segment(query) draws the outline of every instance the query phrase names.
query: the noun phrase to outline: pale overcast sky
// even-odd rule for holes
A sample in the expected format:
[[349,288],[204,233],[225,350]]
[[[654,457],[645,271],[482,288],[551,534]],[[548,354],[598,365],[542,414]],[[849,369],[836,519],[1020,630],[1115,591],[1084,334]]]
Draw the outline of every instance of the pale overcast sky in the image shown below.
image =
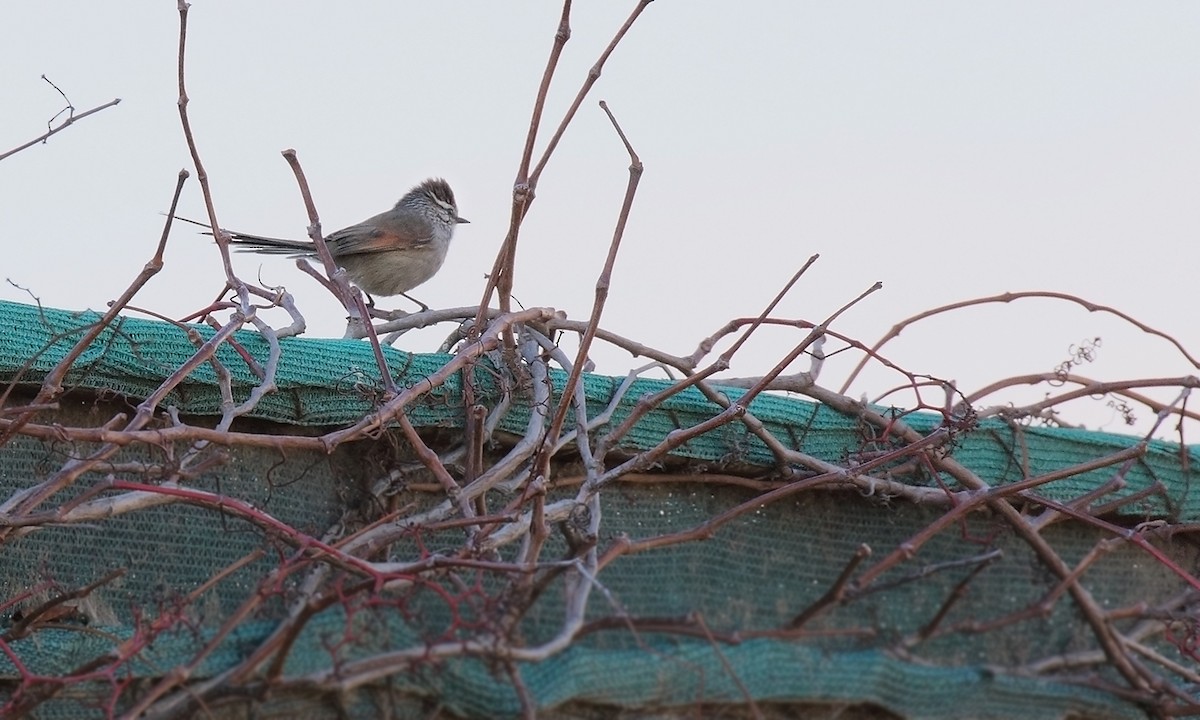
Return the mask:
[[[646,165],[602,324],[613,331],[682,355],[731,317],[755,314],[811,253],[823,256],[777,314],[817,321],[879,279],[885,286],[834,327],[869,343],[906,315],[944,303],[1007,291],[1053,289],[1112,305],[1172,334],[1200,355],[1193,270],[1200,264],[1200,4],[1176,2],[733,2],[660,0],[651,4],[614,55],[545,174],[519,246],[516,297],[526,305],[551,305],[585,319],[627,179],[628,158],[596,103],[607,99]],[[190,13],[188,72],[191,117],[226,228],[303,238],[307,219],[280,149],[298,149],[327,232],[379,213],[428,175],[448,178],[471,225],[461,226],[443,272],[413,293],[434,307],[474,304],[507,227],[511,188],[535,92],[560,14],[556,2],[196,2]],[[37,136],[63,103],[41,74],[63,88],[79,111],[120,96],[123,102],[0,164],[0,233],[6,249],[1,276],[29,288],[51,307],[103,309],[151,255],[179,168],[191,168],[176,110],[175,65],[178,17],[174,1],[8,1],[0,13],[0,151]],[[1098,361],[1079,372],[1107,380],[1197,372],[1169,346],[1114,321],[1048,301],[961,312],[911,328],[885,352],[911,370],[957,379],[968,390],[1009,375],[1050,371],[1082,338],[1103,337]],[[165,268],[134,303],[177,317],[208,304],[223,283],[215,248],[190,228],[175,229]],[[576,1],[572,29],[548,106],[545,139],[634,2]],[[341,336],[342,315],[334,299],[285,260],[237,255],[244,277],[287,286],[299,300],[314,336]],[[766,332],[735,361],[735,375],[761,374],[799,338],[796,332]],[[599,347],[600,370],[618,375],[638,361]],[[1099,402],[1077,416],[1111,431],[1124,428]],[[855,395],[894,385],[896,376],[877,370],[857,383]],[[400,341],[405,350],[432,350],[449,328]],[[204,216],[195,179],[187,186],[182,214]],[[822,382],[836,388],[850,363],[833,362]],[[28,295],[5,284],[0,298],[28,302]]]

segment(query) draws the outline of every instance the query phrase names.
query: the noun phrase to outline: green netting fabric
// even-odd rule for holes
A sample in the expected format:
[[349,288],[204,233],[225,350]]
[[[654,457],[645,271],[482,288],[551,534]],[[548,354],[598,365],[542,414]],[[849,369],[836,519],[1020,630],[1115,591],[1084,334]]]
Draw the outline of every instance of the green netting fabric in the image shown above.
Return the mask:
[[[1082,685],[1005,672],[1045,657],[1095,649],[1095,641],[1069,601],[993,632],[947,634],[897,653],[894,642],[926,625],[973,566],[944,570],[907,583],[914,566],[902,566],[880,579],[894,585],[824,614],[807,635],[790,638],[771,634],[824,593],[862,542],[885,553],[940,516],[941,510],[847,493],[808,493],[741,517],[709,539],[627,557],[603,570],[587,619],[702,617],[721,643],[695,635],[626,629],[618,622],[584,635],[559,655],[520,667],[527,690],[543,709],[577,702],[640,710],[707,703],[788,702],[871,704],[910,718],[1144,718],[1133,702]],[[232,574],[202,596],[188,626],[164,633],[127,667],[137,677],[154,677],[189,660],[273,568],[282,552],[250,524],[191,506],[170,504],[79,526],[51,526],[0,546],[0,602],[52,578],[63,587],[80,587],[119,567],[129,572],[91,597],[94,633],[52,627],[9,643],[29,671],[49,675],[68,673],[140,633],[140,619],[169,609],[225,566],[259,548],[269,556]],[[379,471],[371,447],[339,447],[331,456],[230,447],[230,462],[190,484],[248,502],[304,532],[318,536],[356,509]],[[284,672],[300,676],[385,650],[451,637],[493,601],[485,581],[479,588],[417,588],[391,605],[358,608],[351,618],[340,605],[316,615],[297,639]],[[297,427],[297,432],[352,423],[371,411],[377,370],[369,345],[353,340],[285,339],[277,391],[257,406],[254,417]],[[114,406],[147,396],[195,350],[185,331],[166,323],[126,318],[104,331],[72,369],[66,383],[93,396],[39,420],[82,426],[106,420]],[[969,601],[954,605],[944,624],[999,618],[1027,607],[1058,585],[1025,544],[984,513],[932,540],[914,561],[919,569],[950,565],[993,547],[1004,553],[969,584]],[[469,718],[518,717],[522,709],[509,677],[494,664],[473,658],[421,664],[337,701],[337,711],[354,718],[417,713],[404,699],[430,697],[437,706]],[[1081,431],[1014,427],[990,421],[956,439],[954,458],[994,485],[1048,472],[1127,449],[1137,438]],[[754,495],[742,489],[676,481],[616,488],[603,494],[602,547],[621,535],[639,538],[690,528]],[[0,382],[36,385],[99,315],[0,303]],[[749,408],[776,436],[812,455],[837,463],[864,445],[859,422],[813,402],[773,395],[756,398]],[[1124,512],[1193,522],[1199,511],[1190,490],[1197,449],[1155,441],[1127,477],[1126,495],[1162,482],[1163,489]],[[1106,609],[1155,603],[1180,593],[1180,581],[1131,546],[1119,546],[1088,569],[1089,590]],[[674,454],[691,469],[773,464],[768,450],[736,421],[682,445]],[[0,499],[39,481],[80,448],[19,436],[0,448]],[[697,392],[685,390],[646,416],[623,442],[629,452],[651,447],[672,430],[702,422],[720,409]],[[228,636],[192,675],[199,681],[234,665],[273,629],[288,610],[282,599],[266,605]],[[220,397],[211,366],[202,365],[163,403],[193,416],[218,415]],[[457,377],[411,409],[409,416],[420,428],[459,428],[464,414]],[[559,589],[553,585],[520,623],[521,636],[535,644],[557,633],[564,613]],[[1043,533],[1068,564],[1084,557],[1104,534],[1078,523],[1059,523]],[[334,716],[329,700],[283,695],[256,709],[260,717]],[[384,350],[401,384],[412,384],[439,368],[448,357]],[[1111,468],[1050,483],[1038,492],[1066,501],[1112,478]],[[624,378],[586,376],[589,412],[598,413],[612,402]],[[223,346],[218,357],[234,378],[235,401],[242,401],[256,381],[233,348]],[[665,388],[666,381],[642,379],[619,399],[611,423],[626,418],[640,396]],[[81,705],[65,700],[39,708],[40,717],[78,717]],[[235,342],[261,363],[268,348],[255,333],[242,332]],[[1180,545],[1163,548],[1183,568],[1196,567],[1197,550]],[[501,427],[522,434],[530,411],[516,403]],[[421,537],[424,548],[460,544],[461,530]],[[118,458],[125,463],[156,461],[154,449],[131,447]],[[490,407],[499,397],[487,372],[476,378]],[[914,415],[905,420],[921,431],[937,426],[938,417]],[[0,653],[0,680],[17,677],[12,660]],[[104,479],[99,471],[80,479],[78,493]],[[564,552],[556,536],[545,556]],[[212,337],[211,328],[194,326],[199,338]]]
[[[282,423],[310,426],[347,425],[374,409],[368,388],[378,387],[378,373],[371,348],[363,341],[301,338],[283,340],[283,357],[276,380],[280,391],[264,398],[250,415]],[[1075,429],[1012,426],[993,418],[958,442],[954,457],[980,475],[1000,484],[1051,472],[1125,449],[1132,443],[1128,436]],[[89,388],[140,398],[148,395],[195,351],[184,330],[166,323],[123,317],[103,332],[75,365],[65,381],[68,387]],[[37,381],[67,353],[82,332],[101,317],[93,311],[73,312],[0,302],[0,381]],[[757,397],[749,408],[773,433],[813,456],[836,462],[862,443],[858,422],[819,404],[774,394]],[[1137,493],[1159,480],[1166,488],[1165,494],[1153,497],[1140,510],[1184,521],[1200,520],[1200,494],[1190,493],[1190,476],[1185,469],[1200,459],[1199,448],[1152,440],[1145,458],[1128,476],[1127,494]],[[697,424],[721,409],[697,391],[690,389],[674,396],[639,422],[624,443],[631,450],[653,447],[672,430]],[[708,462],[772,465],[770,451],[737,422],[686,443],[673,453],[679,457]],[[213,369],[204,363],[163,403],[193,415],[219,415],[220,397]],[[416,426],[462,426],[460,383],[456,377],[408,414]],[[384,347],[385,355],[400,383],[414,384],[443,365],[449,355],[412,354]],[[1105,468],[1048,485],[1047,496],[1057,499],[1073,499],[1112,475]],[[232,374],[236,403],[244,400],[257,380],[231,347],[223,346],[217,356]],[[608,405],[625,378],[589,375],[584,380],[590,411],[598,412]],[[666,380],[638,379],[631,386],[613,416],[613,425],[626,418],[638,398],[669,386]],[[261,363],[267,356],[267,344],[254,332],[239,332],[235,341]],[[523,434],[529,409],[518,407],[505,418],[501,429]],[[941,422],[937,415],[913,414],[904,419],[917,430],[929,430]],[[190,329],[205,340],[215,334],[211,327],[196,325]],[[484,389],[494,387],[489,373],[480,373],[477,380]],[[551,373],[558,388],[565,380],[565,372]],[[744,391],[729,388],[726,395],[735,400]]]

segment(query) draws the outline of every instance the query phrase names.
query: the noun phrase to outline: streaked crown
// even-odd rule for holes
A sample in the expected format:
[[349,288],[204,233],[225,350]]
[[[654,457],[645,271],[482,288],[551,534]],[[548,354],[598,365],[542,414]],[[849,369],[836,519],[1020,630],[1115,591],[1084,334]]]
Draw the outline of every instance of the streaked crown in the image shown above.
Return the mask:
[[397,206],[417,207],[424,205],[430,205],[441,210],[445,221],[452,224],[470,222],[458,215],[458,211],[453,191],[445,180],[440,178],[430,178],[411,190],[397,202]]

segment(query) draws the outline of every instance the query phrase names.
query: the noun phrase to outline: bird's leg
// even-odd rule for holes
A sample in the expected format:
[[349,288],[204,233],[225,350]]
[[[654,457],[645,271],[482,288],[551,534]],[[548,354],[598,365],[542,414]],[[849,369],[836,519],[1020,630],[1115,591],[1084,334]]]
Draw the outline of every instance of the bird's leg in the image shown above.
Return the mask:
[[400,293],[403,297],[418,305],[421,308],[419,312],[425,312],[429,310],[429,306],[407,294],[408,293]]
[[368,309],[369,314],[373,319],[388,320],[395,320],[408,314],[399,310],[392,310],[390,311],[381,309],[371,305]]
[[365,291],[362,292],[365,298],[365,303],[369,316],[373,319],[390,320],[395,318],[395,312],[383,310],[377,307],[373,296]]
[[[398,319],[411,313],[399,309],[387,311],[377,308],[372,297],[368,293],[363,293],[366,295],[368,311],[371,317],[375,319],[390,320]],[[420,312],[424,312],[429,310],[428,306],[420,301],[405,293],[399,293],[405,298],[420,306]]]

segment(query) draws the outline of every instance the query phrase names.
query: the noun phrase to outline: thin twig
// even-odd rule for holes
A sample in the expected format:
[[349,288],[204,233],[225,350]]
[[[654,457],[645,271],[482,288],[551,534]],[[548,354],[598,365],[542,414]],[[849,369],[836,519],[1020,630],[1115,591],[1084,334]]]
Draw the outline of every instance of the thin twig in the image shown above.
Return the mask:
[[116,98],[108,102],[78,114],[71,113],[59,126],[51,128],[42,135],[5,152],[0,154],[0,161],[37,144],[45,142],[48,138],[69,127],[76,122],[110,107],[115,106],[121,102],[121,98]]
[[555,446],[558,441],[570,404],[567,399],[572,397],[581,377],[585,363],[597,330],[611,283],[612,273],[636,192],[643,170],[643,164],[614,116],[604,101],[600,101],[600,107],[604,110],[630,156],[629,176],[626,191],[603,268],[595,285],[595,296],[587,328],[580,339],[575,361],[571,364],[568,378],[563,387],[560,403],[552,418],[537,465],[542,474],[549,476],[550,453],[546,450]]

